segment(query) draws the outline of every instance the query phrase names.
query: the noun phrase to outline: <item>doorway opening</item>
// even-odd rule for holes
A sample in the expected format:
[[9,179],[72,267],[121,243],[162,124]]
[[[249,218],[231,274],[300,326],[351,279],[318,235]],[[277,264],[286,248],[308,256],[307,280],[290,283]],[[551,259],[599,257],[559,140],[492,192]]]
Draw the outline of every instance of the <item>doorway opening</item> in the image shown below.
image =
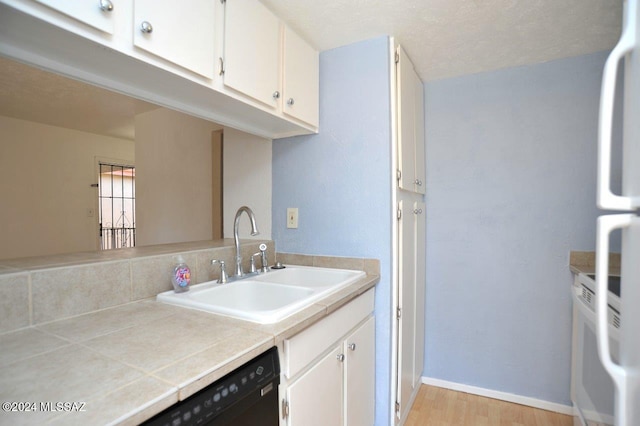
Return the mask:
[[135,167],[131,165],[112,164],[99,162],[99,193],[98,197],[99,211],[99,229],[100,249],[105,250],[129,247],[135,247],[136,236],[135,215]]

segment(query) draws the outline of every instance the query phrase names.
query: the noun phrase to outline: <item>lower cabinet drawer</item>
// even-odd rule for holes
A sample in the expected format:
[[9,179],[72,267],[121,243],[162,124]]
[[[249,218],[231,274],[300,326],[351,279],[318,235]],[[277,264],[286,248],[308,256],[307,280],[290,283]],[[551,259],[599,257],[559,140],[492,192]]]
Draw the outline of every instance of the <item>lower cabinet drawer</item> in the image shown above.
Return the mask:
[[289,339],[284,340],[284,360],[283,371],[286,377],[290,378],[296,375],[331,346],[340,340],[351,330],[368,316],[374,310],[374,289],[370,289],[365,293],[318,322]]

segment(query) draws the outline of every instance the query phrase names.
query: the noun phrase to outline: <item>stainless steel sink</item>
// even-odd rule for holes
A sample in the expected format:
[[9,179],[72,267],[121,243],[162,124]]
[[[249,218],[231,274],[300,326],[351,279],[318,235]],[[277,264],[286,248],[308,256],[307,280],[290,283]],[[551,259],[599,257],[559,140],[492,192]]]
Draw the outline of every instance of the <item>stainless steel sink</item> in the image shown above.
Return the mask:
[[209,282],[192,286],[189,292],[179,293],[171,291],[158,294],[157,301],[211,312],[264,324],[275,323],[309,306],[318,300],[348,285],[365,276],[365,272],[348,270],[311,267],[292,266],[225,284]]

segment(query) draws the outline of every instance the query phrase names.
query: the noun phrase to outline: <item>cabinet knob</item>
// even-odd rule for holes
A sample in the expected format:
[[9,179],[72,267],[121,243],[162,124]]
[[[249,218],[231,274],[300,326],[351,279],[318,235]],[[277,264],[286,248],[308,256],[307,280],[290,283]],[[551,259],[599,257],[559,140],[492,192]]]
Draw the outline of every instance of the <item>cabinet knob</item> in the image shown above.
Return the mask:
[[275,91],[272,96],[274,96],[272,97],[276,100],[280,98],[280,93],[279,91]]
[[109,0],[100,0],[99,3],[99,9],[105,12],[111,12],[113,9],[113,3]]
[[348,347],[351,351],[355,351],[356,349],[356,344],[354,343],[352,343],[348,345]]
[[422,186],[422,181],[418,179],[417,178],[414,182],[416,185],[421,186]]
[[291,106],[294,105],[295,102],[293,98],[289,98],[287,101],[287,104]]
[[344,354],[338,354],[336,357],[339,362],[344,362],[345,356]]
[[153,29],[152,24],[147,21],[143,21],[141,24],[141,31],[144,33],[148,34],[152,33]]
[[415,214],[422,214],[423,210],[422,212],[422,209],[414,209],[413,212]]

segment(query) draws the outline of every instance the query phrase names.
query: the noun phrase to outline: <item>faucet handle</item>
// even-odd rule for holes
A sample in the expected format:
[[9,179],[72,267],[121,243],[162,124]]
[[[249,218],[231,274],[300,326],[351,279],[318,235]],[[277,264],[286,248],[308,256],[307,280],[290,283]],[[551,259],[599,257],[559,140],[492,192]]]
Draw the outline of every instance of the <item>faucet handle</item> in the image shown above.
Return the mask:
[[255,263],[255,259],[254,257],[259,255],[262,253],[258,252],[253,254],[252,254],[250,258],[250,273],[254,273],[257,272]]
[[211,262],[212,265],[216,264],[216,263],[220,265],[220,277],[217,282],[222,284],[227,283],[228,279],[228,275],[226,271],[226,265],[224,260],[213,259]]

